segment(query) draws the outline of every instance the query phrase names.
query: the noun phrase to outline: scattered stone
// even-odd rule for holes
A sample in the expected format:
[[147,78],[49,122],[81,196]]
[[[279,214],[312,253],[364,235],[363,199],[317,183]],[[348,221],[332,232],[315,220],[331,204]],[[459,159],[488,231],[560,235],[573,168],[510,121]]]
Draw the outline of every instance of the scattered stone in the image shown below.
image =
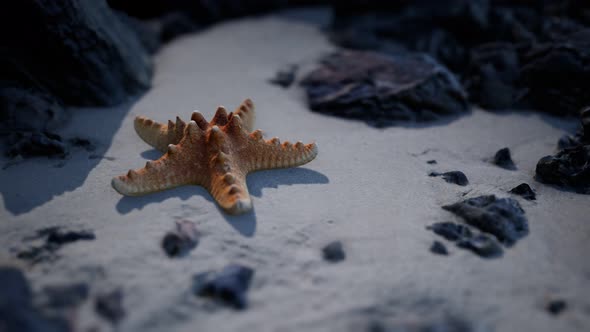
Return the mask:
[[342,243],[339,241],[334,241],[325,246],[322,250],[324,260],[334,263],[339,262],[345,259],[346,257],[345,251],[344,251]]
[[121,289],[117,289],[111,292],[98,295],[95,300],[95,311],[101,316],[107,320],[114,325],[118,324],[125,316],[126,314],[125,310],[123,306],[123,299],[124,295]]
[[557,300],[553,300],[548,302],[546,306],[546,310],[551,314],[554,315],[558,315],[560,314],[567,309],[567,302],[564,300],[559,299]]
[[230,264],[219,272],[215,272],[211,271],[198,274],[193,277],[193,292],[199,296],[212,298],[224,304],[240,310],[247,308],[247,294],[254,271],[253,269],[245,266],[234,264]]
[[310,108],[314,111],[349,118],[361,119],[372,125],[379,127],[394,125],[396,121],[428,121],[437,119],[442,116],[459,114],[467,111],[466,94],[456,79],[449,71],[427,55],[413,53],[390,55],[359,51],[342,51],[328,56],[321,61],[321,65],[304,78],[301,83],[306,90]]
[[295,80],[298,67],[297,65],[291,65],[286,68],[278,71],[275,76],[274,78],[270,79],[270,83],[278,85],[284,88],[286,88],[290,87]]
[[516,170],[516,166],[513,161],[511,157],[511,154],[509,148],[503,148],[499,150],[498,150],[495,155],[493,159],[493,163],[496,165],[509,170]]
[[77,147],[83,148],[85,150],[89,152],[92,152],[96,150],[96,146],[89,140],[84,138],[76,137],[69,139],[68,141],[72,146]]
[[8,146],[10,146],[6,154],[10,157],[15,157],[19,156],[24,157],[34,157],[41,156],[63,158],[67,155],[68,151],[67,146],[62,141],[61,137],[58,135],[45,132],[20,132],[16,133],[13,133],[8,140]]
[[0,331],[38,331],[65,332],[70,331],[70,326],[68,322],[61,317],[48,317],[33,305],[32,292],[29,284],[22,272],[16,268],[10,267],[0,267]]
[[430,249],[431,252],[440,255],[447,255],[449,254],[447,249],[445,245],[438,241],[434,241],[431,246]]
[[88,298],[89,292],[89,286],[85,283],[77,283],[70,285],[58,285],[48,286],[43,289],[43,291],[47,299],[47,305],[52,308],[59,308],[57,309],[75,307],[81,304]]
[[181,257],[185,256],[198,245],[200,234],[197,230],[195,224],[191,221],[185,220],[175,222],[175,230],[168,232],[162,240],[162,247],[165,253],[170,257]]
[[512,245],[518,240],[528,234],[528,222],[524,211],[516,200],[509,198],[497,198],[493,195],[486,195],[472,198],[449,205],[441,207],[461,217],[469,224],[485,232],[493,234],[500,241],[508,246]]
[[82,240],[94,240],[95,236],[93,232],[88,230],[81,230],[77,231],[73,230],[64,230],[58,226],[56,227],[50,227],[38,230],[35,235],[24,239],[26,241],[39,240],[43,241],[40,245],[32,246],[26,250],[22,250],[17,253],[17,258],[28,261],[32,264],[36,264],[42,262],[53,261],[58,258],[57,252],[64,245]]
[[435,160],[428,160],[427,163],[430,164],[437,164],[437,161]]
[[536,200],[536,195],[535,193],[529,185],[525,183],[523,183],[519,185],[510,190],[509,192],[514,194],[519,195],[528,200]]
[[428,175],[432,177],[441,176],[446,182],[456,184],[461,186],[465,186],[469,184],[469,182],[466,176],[463,172],[459,171],[452,171],[443,173],[432,172]]
[[501,257],[503,253],[503,249],[502,248],[495,238],[482,233],[474,236],[470,237],[463,238],[457,241],[457,247],[468,249],[480,256],[486,258],[494,258]]
[[467,226],[451,222],[439,222],[432,225],[425,227],[429,230],[432,230],[435,234],[439,235],[450,241],[457,241],[464,238],[469,238],[473,235],[471,231]]

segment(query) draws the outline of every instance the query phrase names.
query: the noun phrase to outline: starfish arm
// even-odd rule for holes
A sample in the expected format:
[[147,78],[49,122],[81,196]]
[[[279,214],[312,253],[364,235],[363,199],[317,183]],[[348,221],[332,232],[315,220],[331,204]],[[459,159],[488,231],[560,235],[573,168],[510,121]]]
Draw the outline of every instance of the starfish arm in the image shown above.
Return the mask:
[[116,177],[112,179],[112,185],[115,190],[124,195],[131,196],[137,196],[172,188],[183,185],[192,184],[203,184],[205,176],[204,167],[188,159],[191,158],[191,154],[187,153],[188,149],[182,146],[182,144],[176,145],[170,144],[165,155],[155,161],[148,161],[145,167],[137,170],[130,170],[127,174]]
[[145,117],[139,116],[135,118],[134,126],[137,133],[146,143],[162,152],[166,152],[169,144],[178,144],[182,138],[186,125],[187,124],[178,117],[176,119],[176,123],[169,121],[167,125],[157,122]]
[[247,132],[252,132],[255,120],[255,108],[253,103],[250,99],[246,99],[233,113],[241,118],[242,122],[243,129]]
[[211,181],[210,187],[208,189],[221,208],[227,212],[235,215],[244,213],[252,208],[252,203],[246,183],[246,177],[244,173],[238,170],[237,170],[214,177]]
[[265,142],[262,138],[262,131],[256,130],[248,136],[249,143],[241,153],[243,159],[248,167],[249,172],[267,169],[294,167],[308,163],[316,157],[318,152],[316,143],[304,144],[298,141],[295,145],[288,142],[281,143],[278,138],[274,138]]

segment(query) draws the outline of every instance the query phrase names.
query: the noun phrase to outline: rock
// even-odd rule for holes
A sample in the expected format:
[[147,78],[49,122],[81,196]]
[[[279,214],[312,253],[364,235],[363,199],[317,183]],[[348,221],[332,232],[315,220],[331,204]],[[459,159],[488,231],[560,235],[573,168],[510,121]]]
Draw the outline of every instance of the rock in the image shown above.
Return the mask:
[[494,235],[500,241],[508,246],[512,245],[521,238],[528,234],[528,222],[524,211],[516,200],[509,198],[497,198],[493,195],[486,195],[472,198],[449,205],[441,207],[461,217],[469,224],[483,231]]
[[20,132],[18,133],[13,133],[8,141],[9,148],[6,155],[10,157],[15,157],[19,156],[24,157],[36,157],[41,156],[61,158],[65,158],[68,153],[68,148],[62,141],[61,137],[58,135],[45,132],[40,133],[36,132]]
[[346,255],[341,242],[339,241],[334,241],[325,246],[322,250],[322,252],[324,260],[334,263],[339,262],[345,259]]
[[165,253],[170,257],[180,257],[185,256],[198,245],[200,235],[196,228],[195,224],[191,221],[187,220],[183,220],[175,222],[175,230],[167,233],[162,240],[162,247]]
[[125,310],[123,306],[123,293],[121,289],[116,289],[114,291],[98,295],[95,300],[95,311],[101,316],[106,319],[111,323],[115,325],[119,323],[125,316],[126,314]]
[[456,241],[465,238],[469,238],[473,235],[471,231],[467,226],[450,222],[439,222],[432,225],[425,227],[429,230],[432,230],[435,234],[439,235],[450,241]]
[[294,82],[296,77],[296,73],[298,69],[298,65],[291,65],[286,68],[280,70],[276,73],[275,77],[269,80],[270,83],[281,86],[281,87],[286,88],[290,87],[293,82]]
[[434,241],[431,246],[430,249],[431,252],[440,255],[447,255],[449,254],[447,249],[445,245],[438,241]]
[[535,193],[529,185],[525,183],[523,183],[519,185],[510,190],[509,192],[523,197],[524,198],[528,200],[536,200],[536,195]]
[[22,132],[29,131],[41,133],[47,131],[51,131],[57,128],[61,123],[66,121],[68,117],[62,105],[56,98],[46,91],[30,87],[4,86],[0,82],[0,129],[5,132]]
[[513,161],[511,157],[511,154],[509,148],[503,148],[499,150],[498,150],[495,155],[493,159],[493,163],[496,165],[509,170],[516,170],[516,166]]
[[41,244],[32,246],[27,249],[19,251],[17,254],[17,258],[28,261],[32,264],[56,260],[58,257],[57,253],[62,246],[71,243],[82,240],[94,240],[95,236],[93,232],[88,230],[64,230],[60,226],[56,227],[49,227],[38,230],[35,235],[24,239],[27,241],[41,241]]
[[[86,106],[98,106],[119,104],[130,96],[144,91],[149,87],[152,74],[152,64],[148,53],[137,38],[136,34],[108,7],[105,0],[67,0],[56,2],[40,0],[33,0],[15,3],[0,14],[0,31],[5,32],[0,36],[4,50],[3,81],[11,82],[10,86],[36,86],[41,87],[57,99],[67,105]],[[40,62],[38,50],[43,50]]]
[[585,108],[580,112],[581,118],[581,127],[576,135],[567,139],[567,145],[560,140],[559,146],[563,148],[555,155],[542,157],[538,162],[536,168],[536,179],[543,183],[552,184],[562,187],[572,189],[581,194],[590,194],[590,108]]
[[314,111],[349,118],[361,119],[372,125],[379,127],[393,125],[397,120],[414,121],[427,121],[437,119],[442,116],[459,114],[468,111],[465,92],[452,74],[430,57],[422,54],[402,54],[390,56],[373,52],[351,51],[342,51],[328,56],[322,60],[320,67],[308,74],[301,83],[306,91],[310,108]]
[[48,317],[37,308],[33,303],[31,287],[21,271],[12,267],[0,267],[0,326],[2,331],[45,332],[65,332],[70,331],[70,326],[68,322],[61,317]]
[[576,115],[580,108],[590,105],[590,95],[584,91],[585,84],[590,78],[590,29],[582,29],[569,34],[550,43],[539,43],[524,55],[523,62],[519,77],[519,84],[526,88],[521,99],[533,108],[557,115]]
[[435,160],[428,160],[427,163],[430,164],[437,164],[437,161]]
[[553,156],[546,156],[540,159],[536,167],[536,177],[540,182],[557,185],[561,187],[571,188],[577,192],[583,194],[590,194],[590,145],[580,145],[575,147],[562,150]]
[[517,93],[516,82],[518,80],[520,67],[518,52],[515,45],[508,43],[488,43],[475,48],[470,55],[470,62],[468,72],[466,75],[466,85],[471,101],[487,109],[500,110],[505,110],[514,107]]
[[85,283],[75,283],[77,284],[65,285],[58,285],[48,286],[43,289],[43,291],[47,299],[46,305],[50,307],[59,309],[66,308],[75,307],[83,303],[88,298],[89,292],[89,286]]
[[457,247],[468,249],[481,257],[488,258],[494,258],[501,257],[503,253],[503,250],[499,243],[492,237],[485,234],[479,234],[472,237],[463,238],[457,241]]
[[557,300],[552,300],[547,303],[546,308],[547,312],[548,312],[553,315],[558,315],[560,314],[567,309],[567,302],[564,300],[559,299]]
[[212,298],[224,304],[232,307],[236,309],[245,309],[247,306],[247,294],[254,271],[253,269],[245,266],[234,264],[230,264],[219,272],[215,272],[211,271],[198,274],[193,277],[193,292],[199,296]]
[[469,184],[469,182],[466,176],[463,172],[459,171],[452,171],[443,173],[432,172],[428,175],[432,177],[441,176],[446,182],[456,184],[461,186],[465,186]]

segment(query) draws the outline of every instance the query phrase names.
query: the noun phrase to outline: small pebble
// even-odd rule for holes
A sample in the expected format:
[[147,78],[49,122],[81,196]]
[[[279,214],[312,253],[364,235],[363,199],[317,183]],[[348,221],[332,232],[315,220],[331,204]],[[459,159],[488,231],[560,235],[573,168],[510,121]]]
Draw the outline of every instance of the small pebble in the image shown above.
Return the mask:
[[344,260],[346,257],[342,244],[340,241],[334,241],[325,246],[322,250],[323,256],[323,258],[327,261],[335,263]]
[[566,301],[562,300],[553,300],[549,302],[548,301],[546,308],[547,311],[553,315],[558,315],[560,314],[567,309],[567,305]]
[[246,295],[255,271],[252,268],[236,264],[230,264],[219,272],[210,271],[197,274],[193,278],[193,291],[196,295],[215,299],[224,304],[240,310],[247,308],[247,299]]
[[535,193],[529,185],[525,183],[523,183],[508,191],[511,193],[521,196],[525,199],[530,200],[536,200],[536,195]]
[[493,161],[494,164],[508,170],[516,170],[516,166],[511,157],[511,153],[509,149],[510,148],[503,148],[499,150],[498,150],[495,155]]
[[438,241],[434,241],[431,246],[430,249],[431,252],[440,255],[447,255],[449,254],[447,249],[445,245]]
[[432,177],[441,176],[446,182],[456,184],[461,186],[465,186],[469,184],[468,178],[466,176],[463,172],[459,171],[452,171],[443,173],[432,172],[428,175]]
[[185,256],[198,245],[200,235],[196,228],[195,224],[192,221],[186,220],[177,221],[175,225],[175,230],[168,232],[162,240],[161,246],[168,257],[180,257]]

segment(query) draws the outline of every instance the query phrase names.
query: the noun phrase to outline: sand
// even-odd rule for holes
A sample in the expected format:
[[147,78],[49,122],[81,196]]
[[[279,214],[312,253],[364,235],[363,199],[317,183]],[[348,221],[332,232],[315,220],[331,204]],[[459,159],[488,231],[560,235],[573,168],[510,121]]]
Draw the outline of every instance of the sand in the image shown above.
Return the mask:
[[[127,315],[118,328],[122,331],[358,331],[379,320],[386,325],[409,324],[452,316],[467,321],[476,331],[580,331],[590,327],[590,240],[590,197],[544,185],[533,180],[537,159],[554,152],[558,137],[575,127],[575,122],[527,112],[496,114],[477,109],[464,116],[439,123],[376,129],[359,122],[313,113],[307,109],[303,92],[297,85],[286,90],[266,82],[277,70],[293,62],[302,65],[305,73],[321,55],[334,49],[318,25],[277,14],[228,22],[173,41],[155,57],[156,72],[151,91],[117,108],[75,110],[62,135],[88,137],[99,146],[94,153],[76,149],[68,160],[31,159],[0,171],[0,242],[4,259],[12,260],[15,248],[23,248],[22,238],[43,227],[58,225],[82,227],[94,230],[97,240],[63,246],[60,260],[27,268],[27,273],[36,291],[45,285],[89,281],[92,294],[121,287]],[[140,114],[163,122],[178,115],[187,119],[195,108],[210,118],[219,104],[232,108],[249,96],[257,106],[257,124],[267,137],[279,136],[282,140],[318,142],[319,157],[303,167],[254,173],[247,180],[255,211],[235,218],[223,214],[206,191],[199,187],[184,187],[142,197],[122,197],[110,187],[110,179],[160,156],[134,133],[133,118]],[[424,228],[434,222],[459,220],[439,206],[484,194],[517,198],[529,218],[530,234],[504,253],[501,259],[485,260],[445,242],[451,254],[447,257],[428,252],[436,236]],[[194,297],[190,291],[192,274],[222,267],[231,262],[247,265],[257,270],[249,294],[249,309],[240,312],[212,306],[207,300]],[[170,260],[160,248],[161,237],[181,218],[196,222],[203,237],[188,257]],[[334,240],[342,241],[348,258],[337,264],[324,262],[320,248]],[[426,175],[431,171],[463,170],[471,184],[463,188]],[[485,161],[501,148],[510,147],[518,171],[504,170]],[[109,326],[95,316],[90,300],[78,312],[77,327]],[[506,192],[524,181],[537,191],[537,201],[527,201]],[[556,318],[544,310],[548,299],[566,299],[569,308]],[[436,166],[425,163],[436,158]],[[88,159],[91,154],[105,157]]]

